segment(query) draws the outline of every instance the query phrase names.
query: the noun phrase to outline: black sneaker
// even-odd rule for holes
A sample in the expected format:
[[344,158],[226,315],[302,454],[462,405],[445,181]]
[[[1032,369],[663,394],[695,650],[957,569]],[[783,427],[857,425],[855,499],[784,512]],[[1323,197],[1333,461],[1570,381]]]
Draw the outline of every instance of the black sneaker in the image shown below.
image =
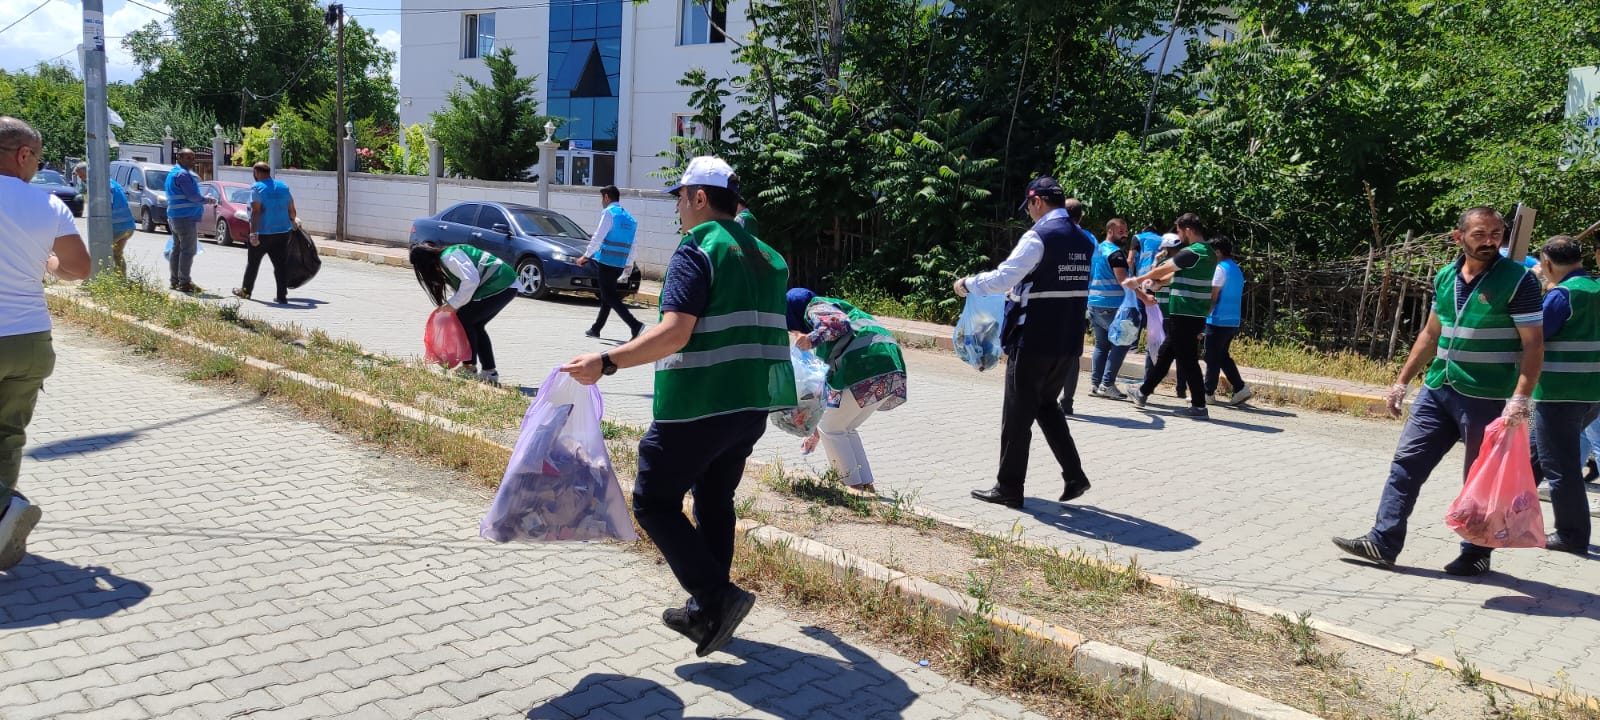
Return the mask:
[[1486,573],[1490,570],[1491,559],[1489,554],[1469,551],[1463,551],[1459,557],[1442,568],[1447,574],[1455,576],[1474,576]]
[[723,649],[731,641],[734,632],[748,614],[755,601],[755,595],[731,583],[723,594],[720,611],[707,624],[706,633],[698,643],[695,654],[699,657],[703,657]]
[[662,618],[664,625],[694,642],[698,645],[703,642],[709,628],[706,620],[699,611],[696,602],[691,598],[683,608],[670,608],[663,611]]
[[1584,482],[1589,483],[1594,483],[1600,479],[1600,467],[1595,458],[1590,458],[1585,463],[1586,472],[1583,478]]
[[1209,419],[1209,413],[1206,407],[1192,406],[1178,410],[1174,414],[1178,416],[1187,417],[1197,419]]
[[1588,548],[1587,543],[1583,544],[1571,543],[1565,541],[1556,533],[1549,533],[1546,538],[1546,549],[1552,551],[1569,553],[1585,557],[1588,553]]
[[1367,560],[1385,568],[1392,568],[1395,564],[1395,559],[1387,556],[1366,536],[1358,538],[1333,538],[1333,542],[1338,548],[1347,553]]
[[584,332],[585,337],[592,338],[600,338],[600,334],[598,330],[590,329]]

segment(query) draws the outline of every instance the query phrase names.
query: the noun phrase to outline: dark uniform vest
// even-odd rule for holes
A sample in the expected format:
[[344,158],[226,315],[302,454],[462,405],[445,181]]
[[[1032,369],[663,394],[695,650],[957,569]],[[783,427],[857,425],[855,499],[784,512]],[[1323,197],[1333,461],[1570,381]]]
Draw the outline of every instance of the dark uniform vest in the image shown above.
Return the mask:
[[1031,355],[1076,355],[1082,353],[1092,260],[1096,245],[1092,238],[1062,213],[1039,221],[1032,229],[1042,240],[1044,252],[1037,266],[1017,287],[1008,301],[1003,344],[1007,353],[1025,352]]

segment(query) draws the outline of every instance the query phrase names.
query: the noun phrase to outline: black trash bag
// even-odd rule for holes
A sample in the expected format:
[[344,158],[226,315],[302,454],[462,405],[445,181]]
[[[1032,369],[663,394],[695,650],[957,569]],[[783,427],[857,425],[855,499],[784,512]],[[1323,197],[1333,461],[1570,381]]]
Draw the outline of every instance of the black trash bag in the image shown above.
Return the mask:
[[301,287],[313,279],[320,269],[321,263],[317,248],[309,236],[297,226],[290,234],[284,254],[283,278],[287,288],[293,289]]

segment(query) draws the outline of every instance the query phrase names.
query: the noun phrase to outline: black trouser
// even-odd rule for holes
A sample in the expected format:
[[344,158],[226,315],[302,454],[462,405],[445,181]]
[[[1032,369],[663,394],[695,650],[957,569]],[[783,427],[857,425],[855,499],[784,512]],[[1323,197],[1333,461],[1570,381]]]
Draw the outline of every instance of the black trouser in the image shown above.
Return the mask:
[[273,274],[276,287],[275,300],[281,301],[286,298],[287,287],[284,278],[287,245],[292,233],[278,233],[266,234],[258,234],[258,243],[247,247],[247,262],[243,278],[242,289],[247,294],[252,294],[258,274],[263,255],[271,259],[273,267]]
[[472,362],[483,370],[495,370],[497,366],[494,357],[492,343],[486,329],[487,324],[517,296],[514,290],[508,288],[490,297],[471,301],[457,312],[457,317],[465,331],[473,352]]
[[1591,536],[1591,524],[1582,477],[1586,458],[1581,456],[1581,436],[1584,430],[1600,416],[1600,403],[1543,401],[1535,403],[1533,413],[1533,438],[1543,477],[1549,482],[1551,506],[1557,538],[1575,545],[1587,546]]
[[1181,315],[1171,315],[1164,319],[1165,340],[1159,349],[1156,363],[1148,370],[1140,392],[1145,395],[1151,394],[1177,362],[1177,382],[1188,389],[1192,406],[1200,408],[1206,407],[1204,393],[1199,391],[1203,388],[1204,376],[1200,363],[1199,348],[1199,339],[1205,328],[1205,318]]
[[614,310],[632,331],[642,325],[631,313],[624,303],[617,286],[623,268],[614,267],[597,262],[600,277],[598,289],[599,298],[601,303],[597,319],[590,329],[598,335],[608,321],[610,313]]
[[1078,373],[1081,352],[1064,355],[1030,355],[1025,352],[1012,352],[1007,361],[1001,435],[1000,465],[996,480],[1001,492],[1009,497],[1021,497],[1028,466],[1033,424],[1037,423],[1061,468],[1064,481],[1068,484],[1085,480],[1079,456],[1058,398],[1068,375]]
[[[639,444],[638,470],[633,499],[636,520],[661,553],[684,589],[690,593],[703,611],[714,613],[720,608],[721,596],[730,584],[736,520],[734,496],[753,448],[765,431],[767,412],[745,411],[686,422],[653,423]],[[694,525],[683,513],[682,504],[685,494],[694,493]]]
[[1206,396],[1215,394],[1218,387],[1219,375],[1225,374],[1232,390],[1238,392],[1244,388],[1244,382],[1239,372],[1238,367],[1230,353],[1231,343],[1240,331],[1240,327],[1225,327],[1213,325],[1208,323],[1205,328],[1205,358],[1206,366],[1204,378]]

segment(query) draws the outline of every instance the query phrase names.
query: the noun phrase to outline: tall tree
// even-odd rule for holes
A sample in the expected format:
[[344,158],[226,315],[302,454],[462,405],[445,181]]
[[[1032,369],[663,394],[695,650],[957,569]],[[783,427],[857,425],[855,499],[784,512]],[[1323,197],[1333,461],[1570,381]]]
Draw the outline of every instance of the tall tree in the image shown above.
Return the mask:
[[[65,63],[39,64],[34,69],[17,72],[0,71],[0,115],[10,115],[27,121],[43,135],[45,160],[59,163],[66,157],[83,157],[85,153],[85,135],[84,90],[82,82]],[[126,83],[113,83],[108,86],[108,105],[125,117],[133,114],[137,106],[137,95]],[[114,129],[118,135],[126,135],[124,131]]]
[[535,93],[537,76],[518,76],[511,48],[501,48],[484,60],[491,74],[488,84],[460,75],[460,83],[447,96],[445,109],[433,113],[433,136],[439,139],[448,167],[470,177],[488,180],[522,180],[528,177],[527,170],[539,161],[539,153],[536,143],[544,137],[544,123],[555,119],[540,115]]
[[[309,104],[335,88],[337,50],[333,32],[324,22],[324,11],[315,0],[169,0],[172,17],[164,22],[153,22],[122,40],[143,71],[137,85],[147,98],[172,100],[187,99],[229,125],[246,126],[259,124],[285,107],[298,108]],[[395,54],[379,45],[372,31],[349,19],[345,32],[347,105],[351,117],[372,118],[384,125],[394,122],[398,93],[389,77]]]

